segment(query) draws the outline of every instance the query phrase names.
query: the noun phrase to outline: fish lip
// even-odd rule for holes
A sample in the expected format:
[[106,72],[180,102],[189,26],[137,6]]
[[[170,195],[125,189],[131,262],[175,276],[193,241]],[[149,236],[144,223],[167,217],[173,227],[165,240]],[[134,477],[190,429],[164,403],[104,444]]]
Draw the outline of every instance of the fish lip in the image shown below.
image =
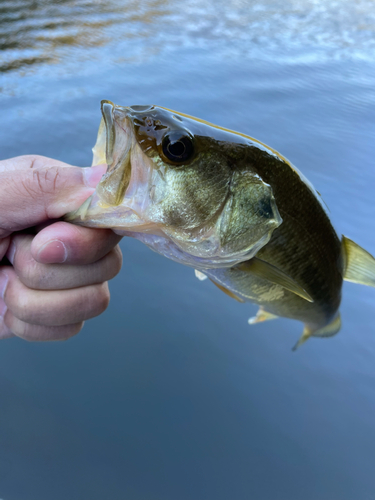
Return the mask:
[[[119,207],[104,207],[95,192],[91,197],[88,198],[84,204],[76,210],[65,215],[64,221],[69,222],[86,227],[105,228],[109,227],[117,234],[124,236],[130,233],[150,233],[159,236],[165,236],[159,224],[142,219],[139,213],[135,210],[129,207],[123,205]],[[126,224],[119,224],[120,220],[126,217]],[[134,220],[133,216],[137,217]]]
[[[121,205],[117,207],[105,205],[99,196],[96,192],[88,198],[77,210],[70,212],[63,217],[66,222],[72,222],[78,225],[82,225],[88,227],[108,227],[108,225],[105,221],[112,217],[118,220],[119,213],[121,216],[128,215],[127,219],[128,221],[125,227],[116,225],[119,228],[125,229],[127,228],[131,229],[140,225],[143,226],[148,226],[147,221],[144,221],[138,212],[134,209],[128,206]],[[132,221],[130,220],[133,215],[138,219]]]

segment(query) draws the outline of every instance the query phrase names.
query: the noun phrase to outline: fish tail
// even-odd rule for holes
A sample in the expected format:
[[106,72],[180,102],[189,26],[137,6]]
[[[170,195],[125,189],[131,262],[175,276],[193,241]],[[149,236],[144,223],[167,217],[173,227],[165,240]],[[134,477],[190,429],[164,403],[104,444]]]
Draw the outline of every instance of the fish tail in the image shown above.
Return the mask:
[[344,280],[369,286],[375,287],[375,260],[373,256],[353,241],[342,235],[342,246],[344,258]]

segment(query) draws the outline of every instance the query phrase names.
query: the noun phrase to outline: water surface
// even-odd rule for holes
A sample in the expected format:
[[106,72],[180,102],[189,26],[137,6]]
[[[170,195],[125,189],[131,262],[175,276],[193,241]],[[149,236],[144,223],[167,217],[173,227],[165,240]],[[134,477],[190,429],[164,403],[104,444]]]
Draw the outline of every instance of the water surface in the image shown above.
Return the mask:
[[[237,304],[209,283],[197,281],[192,270],[164,259],[134,240],[123,239],[124,267],[111,285],[112,301],[107,313],[87,323],[83,333],[65,343],[31,344],[14,338],[0,343],[0,497],[6,500],[80,500],[84,499],[207,500],[280,500],[361,500],[374,498],[375,426],[375,290],[345,283],[341,309],[343,329],[334,339],[312,339],[295,354],[290,351],[301,332],[301,324],[285,319],[250,327],[246,320],[256,312],[256,306]],[[0,3],[1,158],[37,153],[82,166],[89,164],[100,116],[100,99],[109,99],[121,105],[152,103],[175,109],[248,134],[274,147],[291,160],[313,183],[326,201],[336,229],[375,253],[374,163],[375,151],[375,10],[373,1],[206,1],[145,1],[16,1]]]

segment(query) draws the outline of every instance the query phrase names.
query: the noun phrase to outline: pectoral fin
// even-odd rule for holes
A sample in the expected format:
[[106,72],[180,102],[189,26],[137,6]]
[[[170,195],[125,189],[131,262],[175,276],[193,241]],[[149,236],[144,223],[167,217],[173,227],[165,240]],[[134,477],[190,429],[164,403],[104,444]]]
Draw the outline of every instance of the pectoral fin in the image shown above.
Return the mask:
[[375,287],[375,260],[373,256],[347,237],[343,236],[342,239],[342,246],[345,258],[344,279],[348,281],[365,285]]
[[216,285],[219,289],[232,298],[238,301],[239,302],[245,302],[244,300],[236,295],[231,291],[220,284],[214,281],[210,278],[210,279],[214,285]]
[[203,281],[207,279],[207,275],[196,269],[195,270],[195,274],[196,278],[197,278],[201,281]]
[[265,311],[261,306],[254,317],[249,318],[248,323],[251,324],[255,324],[261,322],[277,319],[279,317],[276,315]]
[[294,351],[310,338],[311,336],[318,337],[330,337],[335,335],[340,330],[341,326],[341,318],[339,312],[334,320],[330,323],[322,328],[316,329],[312,327],[305,325],[302,335],[298,341],[292,349]]
[[279,269],[265,261],[261,260],[256,257],[248,261],[242,263],[237,266],[237,269],[247,272],[281,286],[308,301],[313,303],[313,300],[309,294],[295,280]]

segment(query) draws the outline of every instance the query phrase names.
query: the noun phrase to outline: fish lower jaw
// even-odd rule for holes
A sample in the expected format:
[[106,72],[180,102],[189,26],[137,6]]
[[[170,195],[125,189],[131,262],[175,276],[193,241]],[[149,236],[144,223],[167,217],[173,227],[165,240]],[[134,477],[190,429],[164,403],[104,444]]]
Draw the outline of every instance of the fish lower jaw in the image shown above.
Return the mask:
[[137,213],[137,212],[127,207],[119,206],[111,207],[95,199],[95,194],[89,198],[76,210],[65,215],[64,220],[71,223],[87,227],[110,228],[114,228],[114,227],[125,230],[129,230],[142,231],[142,228],[150,226],[150,224],[144,221]]

